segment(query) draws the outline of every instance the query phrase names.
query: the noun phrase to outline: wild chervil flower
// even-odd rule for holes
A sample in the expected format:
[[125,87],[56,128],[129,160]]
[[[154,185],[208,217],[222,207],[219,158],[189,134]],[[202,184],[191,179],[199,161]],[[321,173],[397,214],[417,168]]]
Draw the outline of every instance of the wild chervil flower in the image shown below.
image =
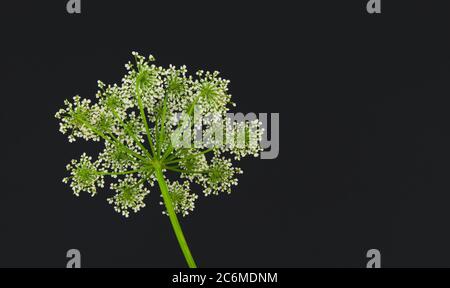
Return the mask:
[[177,67],[170,65],[167,69],[156,65],[152,56],[146,58],[133,52],[134,63],[130,62],[125,65],[127,72],[120,84],[108,85],[98,80],[98,90],[95,102],[76,95],[71,101],[64,100],[65,107],[59,110],[55,115],[60,121],[60,131],[68,136],[69,142],[73,142],[79,139],[90,140],[103,143],[103,149],[95,159],[85,154],[78,160],[72,160],[67,166],[70,175],[62,180],[69,185],[77,197],[83,191],[94,197],[105,184],[105,176],[111,178],[110,189],[114,194],[106,199],[113,206],[114,210],[126,217],[139,211],[146,206],[145,201],[152,187],[157,183],[161,192],[162,203],[165,207],[163,214],[168,215],[189,267],[196,267],[180,226],[176,214],[186,216],[194,210],[197,191],[202,190],[204,195],[216,195],[221,192],[230,193],[233,186],[238,184],[237,176],[243,173],[241,169],[233,166],[232,159],[238,160],[248,155],[257,156],[261,150],[259,145],[263,131],[259,120],[238,122],[232,121],[227,115],[230,106],[234,106],[228,90],[229,81],[220,77],[218,72],[199,71],[193,76],[188,74],[185,66]]

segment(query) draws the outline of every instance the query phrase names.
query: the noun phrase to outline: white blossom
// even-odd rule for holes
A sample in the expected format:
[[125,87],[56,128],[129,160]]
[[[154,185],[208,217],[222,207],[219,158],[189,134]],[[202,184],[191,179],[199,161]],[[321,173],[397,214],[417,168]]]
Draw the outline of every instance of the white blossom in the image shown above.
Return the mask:
[[144,202],[145,196],[151,192],[144,186],[142,181],[138,182],[136,178],[127,175],[123,180],[119,179],[117,183],[112,183],[110,188],[116,192],[114,196],[107,199],[108,203],[114,205],[114,210],[126,217],[130,217],[129,216],[130,211],[137,212],[142,208],[146,206]]
[[92,163],[92,157],[88,156],[84,153],[81,156],[80,160],[73,160],[66,166],[66,170],[70,172],[70,176],[63,179],[63,183],[69,183],[75,195],[78,196],[81,191],[85,191],[93,196],[97,193],[97,187],[104,188],[104,178],[102,174],[97,170],[99,164],[97,161]]
[[[228,88],[230,81],[220,77],[219,72],[198,71],[193,75],[189,74],[186,66],[177,67],[173,65],[162,67],[154,64],[155,59],[152,55],[145,57],[133,52],[134,61],[129,62],[125,65],[126,73],[119,84],[108,84],[98,81],[98,89],[94,99],[82,98],[78,95],[69,100],[64,100],[64,107],[57,112],[55,117],[60,120],[60,131],[68,137],[69,143],[81,139],[88,141],[103,142],[103,146],[96,160],[86,154],[82,155],[80,160],[72,160],[67,167],[70,175],[63,180],[70,186],[77,197],[83,190],[92,195],[97,195],[97,189],[105,186],[105,177],[111,180],[110,187],[114,194],[106,200],[115,207],[116,211],[127,217],[130,211],[137,212],[145,206],[144,200],[150,189],[158,179],[155,174],[156,169],[162,169],[165,175],[171,175],[184,179],[182,183],[168,181],[174,177],[165,178],[175,212],[185,216],[193,211],[197,194],[191,193],[190,183],[198,183],[203,190],[204,195],[215,195],[220,192],[231,193],[232,187],[238,184],[237,176],[243,172],[240,168],[234,167],[231,158],[236,161],[248,155],[257,156],[261,150],[260,141],[264,132],[258,120],[250,121],[234,122],[225,116],[234,105]],[[177,140],[182,138],[181,145],[176,144]]]
[[[190,212],[194,210],[195,206],[195,200],[199,197],[195,194],[190,192],[190,184],[187,180],[181,184],[176,181],[175,182],[169,183],[168,186],[169,193],[174,209],[177,214],[181,214],[183,216],[187,216]],[[166,210],[162,213],[168,215]],[[160,201],[160,205],[164,205],[164,203]]]

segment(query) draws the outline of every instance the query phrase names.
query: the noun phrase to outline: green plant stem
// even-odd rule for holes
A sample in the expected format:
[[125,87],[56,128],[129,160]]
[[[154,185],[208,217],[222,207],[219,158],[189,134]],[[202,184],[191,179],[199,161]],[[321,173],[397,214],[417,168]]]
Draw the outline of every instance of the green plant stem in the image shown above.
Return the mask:
[[164,166],[164,168],[168,170],[177,172],[187,174],[201,174],[206,173],[209,171],[207,170],[199,171],[189,170],[185,170],[179,169],[175,167],[169,166]]
[[189,248],[186,241],[182,230],[175,212],[173,207],[171,198],[168,189],[167,184],[164,179],[161,167],[156,166],[155,169],[156,176],[167,211],[174,231],[178,241],[180,247],[183,253],[189,268],[198,268],[192,256]]
[[178,162],[186,160],[209,153],[209,152],[213,151],[213,148],[209,148],[209,149],[202,151],[198,153],[187,156],[187,157],[174,160],[171,160],[167,159],[166,162],[163,163],[168,164],[178,163]]
[[147,136],[151,150],[153,154],[153,156],[156,154],[153,146],[153,142],[151,138],[151,135],[149,127],[145,113],[140,93],[140,91],[139,86],[138,88],[136,84],[136,96],[140,113],[142,119],[145,127]]
[[158,144],[157,147],[157,153],[159,159],[161,156],[161,146],[163,143],[165,135],[164,136],[165,130],[165,125],[167,105],[167,93],[164,98],[164,102],[163,104],[161,121],[160,126],[160,130],[158,134],[159,138]]

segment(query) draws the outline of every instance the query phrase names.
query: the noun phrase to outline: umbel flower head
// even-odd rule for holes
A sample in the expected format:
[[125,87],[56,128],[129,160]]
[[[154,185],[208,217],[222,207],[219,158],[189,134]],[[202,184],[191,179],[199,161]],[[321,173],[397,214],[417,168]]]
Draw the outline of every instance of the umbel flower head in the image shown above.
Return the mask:
[[240,168],[234,167],[233,162],[247,156],[258,156],[261,149],[259,144],[263,133],[260,121],[232,122],[227,115],[230,107],[235,106],[228,89],[229,81],[220,77],[218,72],[197,71],[194,75],[189,75],[185,66],[177,67],[171,65],[166,68],[155,65],[153,56],[145,57],[133,52],[134,61],[124,65],[127,71],[120,84],[107,85],[99,80],[95,101],[76,96],[71,100],[64,100],[65,106],[54,115],[60,122],[60,131],[68,137],[69,143],[82,139],[103,143],[103,149],[95,159],[85,154],[78,160],[73,160],[66,166],[70,174],[62,181],[69,184],[75,195],[85,192],[93,196],[97,194],[99,189],[104,187],[106,176],[111,181],[110,186],[113,195],[107,198],[108,203],[114,206],[114,210],[126,217],[145,208],[145,199],[156,182],[159,186],[165,207],[163,213],[169,216],[190,267],[195,266],[182,234],[176,215],[186,216],[194,210],[196,200],[200,191],[205,195],[216,195],[222,192],[229,193],[238,182],[237,176],[243,172]]

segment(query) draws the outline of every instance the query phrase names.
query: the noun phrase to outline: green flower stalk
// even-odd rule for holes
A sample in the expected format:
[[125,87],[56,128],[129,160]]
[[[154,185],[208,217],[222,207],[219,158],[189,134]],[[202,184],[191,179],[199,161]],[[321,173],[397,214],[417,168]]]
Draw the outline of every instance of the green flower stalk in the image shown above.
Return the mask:
[[[127,72],[120,84],[107,85],[98,80],[98,90],[95,101],[76,96],[71,100],[65,100],[65,106],[56,113],[55,117],[60,120],[60,132],[68,136],[69,143],[81,139],[102,142],[103,149],[95,159],[83,153],[79,160],[72,160],[66,167],[69,174],[62,182],[69,184],[73,192],[78,197],[82,191],[95,196],[100,188],[104,188],[106,177],[111,181],[109,185],[114,194],[106,200],[113,206],[114,210],[126,217],[139,211],[146,206],[146,197],[157,184],[161,193],[162,200],[159,204],[164,205],[163,214],[168,215],[177,239],[189,267],[197,268],[176,215],[186,216],[194,210],[198,195],[192,191],[202,190],[205,196],[231,192],[231,187],[238,184],[237,175],[242,173],[241,169],[233,166],[233,161],[249,155],[258,156],[262,149],[259,144],[264,131],[259,120],[236,122],[227,117],[229,106],[235,106],[228,91],[229,81],[219,77],[219,73],[199,71],[188,76],[186,66],[176,67],[171,65],[167,68],[155,66],[153,56],[145,57],[133,52],[134,62],[129,62],[125,65]],[[198,187],[191,189],[193,185]]]

